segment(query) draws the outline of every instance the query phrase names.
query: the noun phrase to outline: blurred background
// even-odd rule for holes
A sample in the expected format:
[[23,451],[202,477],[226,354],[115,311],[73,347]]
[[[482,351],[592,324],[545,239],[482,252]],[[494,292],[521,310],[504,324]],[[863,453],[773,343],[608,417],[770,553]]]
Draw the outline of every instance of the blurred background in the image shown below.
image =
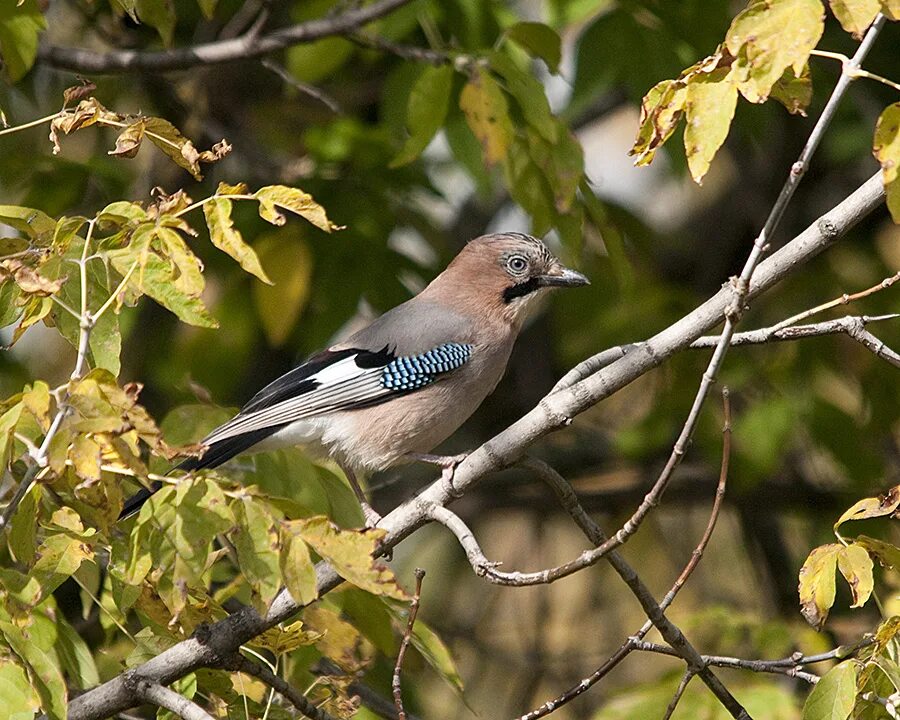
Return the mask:
[[[235,148],[200,184],[148,147],[128,162],[106,156],[115,136],[104,128],[63,139],[63,153],[53,157],[44,126],[0,140],[1,201],[39,208],[51,215],[93,214],[114,199],[148,200],[151,188],[184,189],[196,200],[211,193],[219,181],[295,185],[311,193],[344,230],[328,236],[298,219],[276,229],[257,218],[255,207],[235,207],[236,221],[276,285],[264,287],[202,239],[191,245],[206,265],[207,304],[222,327],[210,330],[186,326],[148,299],[123,313],[123,382],[143,382],[142,401],[157,419],[190,402],[237,407],[262,385],[362,322],[410,297],[441,270],[466,241],[489,230],[532,230],[531,216],[512,200],[504,180],[486,168],[455,100],[443,128],[418,161],[395,169],[389,165],[405,142],[406,98],[422,66],[386,51],[334,38],[288,49],[275,58],[292,79],[315,87],[315,97],[254,60],[159,75],[96,76],[97,98],[112,110],[165,116],[203,148],[225,137]],[[554,110],[572,129],[584,150],[585,174],[606,218],[571,237],[547,234],[561,255],[592,278],[591,287],[555,297],[522,335],[502,385],[444,449],[451,453],[473,449],[531,409],[569,367],[600,349],[649,337],[681,317],[738,271],[841,68],[837,61],[813,58],[813,100],[806,117],[788,114],[781,105],[739,103],[731,134],[701,188],[691,183],[677,136],[648,168],[634,168],[628,154],[637,128],[640,99],[650,87],[714,51],[742,3],[714,0],[672,2],[419,0],[378,22],[373,29],[392,42],[476,53],[494,46],[503,28],[519,20],[545,21],[563,37],[560,74],[534,63]],[[798,613],[797,573],[810,549],[830,539],[832,522],[855,500],[898,484],[899,388],[895,370],[844,336],[731,350],[722,375],[734,403],[734,453],[724,510],[709,550],[670,614],[702,650],[757,658],[825,650],[873,627],[876,610],[848,611],[843,588],[825,633],[809,630]],[[646,619],[618,578],[603,564],[546,587],[496,588],[474,577],[457,543],[443,528],[428,527],[400,545],[392,565],[409,586],[414,566],[426,568],[421,616],[448,642],[466,687],[463,700],[411,655],[410,710],[430,719],[511,717],[535,707],[588,675]],[[658,473],[683,422],[709,353],[688,350],[533,448],[572,483],[586,507],[610,533],[630,514]],[[565,562],[584,548],[586,542],[544,486],[523,470],[511,470],[489,478],[456,506],[490,556],[506,569],[534,570]],[[693,447],[660,506],[624,551],[660,598],[688,559],[708,520],[721,454],[722,407],[715,396],[707,405]],[[742,329],[767,326],[832,298],[867,288],[900,270],[900,231],[882,209],[866,219],[841,243],[755,303]],[[877,171],[871,148],[875,119],[898,94],[882,84],[854,82],[772,245],[785,243]],[[641,655],[629,658],[608,679],[554,715],[560,719],[659,716],[680,676],[682,666],[672,659]],[[157,31],[113,14],[106,4],[83,0],[47,4],[48,42],[83,47],[157,47]],[[0,357],[0,392],[5,398],[36,377],[58,385],[71,373],[74,351],[52,330],[37,325]],[[0,105],[13,125],[54,112],[75,75],[39,63],[22,82],[0,88]],[[186,45],[239,34],[251,23],[260,4],[222,0],[209,20],[191,3],[179,4],[173,44]],[[762,706],[763,717],[795,717],[806,688],[792,680],[723,673],[740,699]],[[411,466],[372,477],[373,505],[385,513],[434,477],[433,468]],[[864,65],[869,71],[900,81],[900,24],[888,24]],[[271,28],[320,16],[348,4],[313,0],[271,3]],[[820,318],[896,311],[896,291],[890,289]],[[855,41],[830,18],[820,47],[852,55]],[[393,658],[378,657],[366,678],[387,697]],[[698,684],[682,716],[718,717]],[[888,345],[900,346],[900,322],[876,329]]]

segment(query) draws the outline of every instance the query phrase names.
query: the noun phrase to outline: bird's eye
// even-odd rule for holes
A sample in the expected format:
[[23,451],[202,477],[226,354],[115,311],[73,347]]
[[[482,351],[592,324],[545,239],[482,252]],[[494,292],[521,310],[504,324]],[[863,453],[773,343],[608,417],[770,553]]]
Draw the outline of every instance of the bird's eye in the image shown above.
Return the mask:
[[514,255],[509,257],[506,264],[509,271],[514,274],[519,275],[523,274],[528,269],[528,263],[527,259],[519,255]]

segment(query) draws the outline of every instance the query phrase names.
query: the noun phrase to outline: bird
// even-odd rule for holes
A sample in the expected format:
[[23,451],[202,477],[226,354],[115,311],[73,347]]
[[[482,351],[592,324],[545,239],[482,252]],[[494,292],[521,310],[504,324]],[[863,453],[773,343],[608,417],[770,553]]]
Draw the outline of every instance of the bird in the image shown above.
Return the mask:
[[[515,340],[539,298],[551,289],[589,285],[588,277],[563,265],[540,239],[518,232],[486,234],[468,242],[441,273],[415,296],[385,313],[350,337],[313,356],[259,390],[233,418],[211,431],[200,443],[203,451],[172,469],[191,471],[217,467],[240,454],[299,446],[313,456],[331,458],[343,470],[363,510],[367,526],[374,526],[381,518],[367,501],[357,477],[407,461],[425,461],[442,467],[442,477],[452,484],[453,470],[466,455],[442,456],[430,452],[465,422],[495,388],[505,372]],[[162,484],[158,482],[126,500],[120,518],[132,516]]]

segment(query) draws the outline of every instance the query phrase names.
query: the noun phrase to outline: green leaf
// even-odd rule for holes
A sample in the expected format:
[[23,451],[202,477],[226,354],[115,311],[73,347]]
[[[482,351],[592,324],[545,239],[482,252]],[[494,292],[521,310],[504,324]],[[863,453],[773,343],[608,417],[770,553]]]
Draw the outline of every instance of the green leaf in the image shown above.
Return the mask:
[[83,561],[93,557],[93,548],[82,539],[64,534],[54,534],[48,536],[37,550],[37,559],[31,570],[30,576],[38,581],[41,590],[39,598],[46,598],[67,579],[77,571]]
[[857,666],[855,661],[847,660],[837,665],[824,675],[815,686],[804,704],[802,715],[802,720],[846,720],[849,716],[854,707],[856,695]]
[[198,4],[203,14],[206,19],[211,19],[215,13],[215,9],[218,3],[218,0],[198,0]]
[[43,486],[39,483],[35,483],[24,497],[12,518],[7,538],[10,549],[15,559],[29,568],[35,557],[37,545],[36,538],[37,523],[39,516],[38,508],[43,491]]
[[265,266],[270,268],[271,285],[254,284],[251,289],[255,307],[268,341],[274,347],[280,346],[287,340],[310,296],[313,261],[312,252],[298,231],[292,232],[293,226],[279,232],[265,235],[256,240],[255,249]]
[[499,52],[495,52],[490,55],[490,65],[504,81],[508,91],[516,100],[527,123],[550,143],[557,143],[558,126],[552,114],[542,83],[535,77],[519,68],[509,56]]
[[843,513],[834,526],[835,531],[845,522],[881,517],[895,513],[900,505],[900,484],[890,489],[883,494],[876,497],[864,498],[856,503]]
[[432,630],[429,626],[417,618],[411,639],[413,645],[433,669],[457,692],[462,693],[464,689],[463,681],[450,651],[439,635]]
[[842,549],[838,556],[838,568],[850,586],[853,601],[851,607],[856,608],[861,607],[867,602],[874,588],[873,565],[871,558],[865,548],[856,544],[850,544]]
[[492,166],[505,158],[514,133],[512,124],[509,118],[507,102],[499,86],[486,70],[479,68],[465,86],[460,96],[460,107],[464,113],[468,124],[473,133],[480,142],[485,163]]
[[278,209],[288,210],[302,217],[318,228],[326,232],[343,229],[343,227],[336,225],[329,220],[323,207],[316,202],[309,194],[297,188],[279,185],[261,187],[253,196],[259,201],[259,213],[262,218],[275,225],[280,226],[285,224],[286,218]]
[[382,562],[372,557],[378,542],[384,536],[382,531],[371,531],[341,530],[326,517],[318,516],[312,518],[294,521],[292,527],[321,557],[329,561],[343,578],[356,586],[373,593],[401,600],[408,600],[408,595],[397,583],[392,571]]
[[0,699],[9,720],[33,720],[35,713],[39,710],[40,700],[29,682],[24,669],[10,658],[0,658]]
[[444,124],[448,111],[454,73],[453,68],[447,64],[437,67],[428,66],[424,68],[411,89],[407,105],[406,127],[410,133],[401,151],[390,163],[390,167],[397,167],[405,165],[416,159],[427,146],[436,133]]
[[839,555],[845,546],[838,544],[829,544],[813,549],[799,572],[799,591],[801,612],[807,621],[819,631],[824,624],[835,598],[835,571]]
[[747,100],[756,103],[765,101],[774,85],[788,67],[793,67],[795,74],[801,73],[824,30],[824,11],[820,0],[752,0],[749,6],[734,19],[726,35],[725,45],[735,59],[734,68],[741,92]]
[[302,538],[300,529],[297,525],[298,521],[287,521],[280,524],[280,557],[279,561],[283,583],[296,602],[302,605],[306,605],[314,601],[318,596],[316,572],[308,547]]
[[880,0],[829,0],[831,10],[844,29],[859,40],[873,21],[880,9]]
[[212,243],[218,248],[236,260],[245,271],[252,274],[265,283],[272,284],[262,267],[254,250],[245,243],[239,231],[235,230],[231,216],[232,201],[225,198],[217,198],[204,204],[203,208]]
[[266,610],[280,588],[280,574],[278,544],[278,537],[274,519],[261,502],[253,498],[245,497],[232,504],[237,526],[229,536],[236,549],[241,571],[253,590],[254,605],[261,611]]
[[17,2],[6,0],[0,4],[0,55],[11,81],[15,82],[22,78],[32,66],[36,58],[39,34],[46,27],[46,23],[36,1],[37,0],[25,0]]
[[873,153],[881,165],[884,185],[887,198],[887,206],[895,223],[900,223],[900,101],[887,107],[882,113],[877,122],[874,138]]
[[59,617],[56,622],[58,634],[56,648],[62,667],[69,678],[73,680],[78,689],[85,690],[92,688],[100,683],[99,673],[90,649],[85,642],[64,617]]
[[165,45],[169,47],[172,43],[176,19],[174,8],[171,0],[134,0],[135,12],[142,23],[149,25],[157,30]]
[[531,55],[545,61],[551,73],[558,74],[561,57],[561,40],[558,34],[553,29],[542,23],[534,22],[519,22],[507,29],[503,35],[523,48]]
[[56,230],[57,222],[41,211],[31,208],[16,206],[0,205],[0,223],[8,225],[25,234],[39,245],[48,245]]
[[27,627],[21,627],[17,624],[0,620],[0,629],[11,649],[28,664],[33,685],[40,697],[42,709],[51,720],[65,720],[68,694],[55,649],[57,634],[55,623],[42,613],[38,612],[31,615]]
[[713,158],[727,137],[736,106],[738,93],[729,69],[719,68],[710,73],[699,73],[690,78],[687,84],[684,107],[686,122],[684,137],[685,150],[689,169],[695,182],[701,184]]

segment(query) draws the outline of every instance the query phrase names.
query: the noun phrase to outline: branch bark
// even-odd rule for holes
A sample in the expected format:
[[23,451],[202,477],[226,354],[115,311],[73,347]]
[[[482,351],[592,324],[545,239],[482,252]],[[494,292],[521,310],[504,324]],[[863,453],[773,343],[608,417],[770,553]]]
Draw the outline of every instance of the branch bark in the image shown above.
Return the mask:
[[172,690],[157,683],[144,680],[137,680],[134,689],[136,696],[145,702],[170,711],[184,720],[214,720],[211,715],[187,698]]
[[226,63],[238,60],[255,59],[293,45],[307,43],[327,37],[348,34],[410,2],[410,0],[380,0],[370,5],[355,8],[336,16],[319,18],[263,34],[248,32],[239,37],[200,44],[194,46],[157,51],[115,50],[100,52],[86,49],[43,45],[38,49],[38,61],[54,67],[89,74],[109,74],[150,72],[157,73],[188,69],[196,66]]
[[[532,444],[545,435],[566,426],[576,416],[654,368],[720,323],[733,296],[728,285],[688,315],[598,371],[548,395],[531,411],[469,455],[454,471],[453,489],[436,480],[416,498],[401,505],[384,517],[379,525],[387,531],[381,547],[385,553],[429,521],[419,501],[444,506],[451,504],[457,495],[476,486],[486,474],[514,464]],[[218,665],[251,638],[294,615],[301,607],[285,592],[280,593],[264,617],[249,607],[204,629],[131,671],[142,677],[165,685],[200,667]],[[835,243],[858,222],[883,204],[884,192],[879,172],[832,210],[759,265],[749,289],[749,300],[772,288]],[[71,700],[68,720],[99,720],[134,705],[134,698],[121,675]],[[319,595],[329,591],[343,582],[335,570],[324,562],[316,567]]]

